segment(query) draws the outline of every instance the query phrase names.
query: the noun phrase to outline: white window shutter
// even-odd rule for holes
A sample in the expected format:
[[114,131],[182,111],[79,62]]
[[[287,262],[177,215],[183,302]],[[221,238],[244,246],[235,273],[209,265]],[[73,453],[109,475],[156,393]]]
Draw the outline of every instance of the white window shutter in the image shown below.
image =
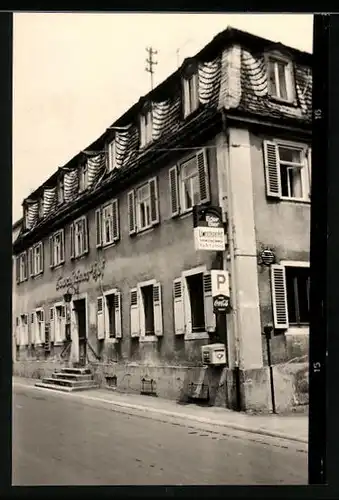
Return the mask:
[[271,265],[271,282],[272,296],[273,308],[274,324],[275,328],[280,329],[287,329],[289,325],[288,314],[287,292],[286,287],[286,279],[285,270],[284,266],[278,265]]
[[133,190],[128,193],[128,220],[129,234],[131,235],[136,233],[136,223],[135,202],[135,195],[134,190]]
[[181,335],[185,333],[185,319],[184,302],[183,285],[181,277],[173,280],[173,294],[174,316],[174,333],[177,335]]
[[202,203],[206,203],[210,201],[209,177],[208,168],[207,156],[206,149],[204,149],[198,153],[196,157],[197,162],[198,176],[199,181],[200,201]]
[[30,343],[33,344],[35,343],[36,337],[36,326],[35,317],[35,313],[31,313],[30,318]]
[[278,147],[276,143],[269,141],[264,140],[263,144],[264,154],[264,161],[266,184],[266,193],[268,197],[272,197],[281,198],[281,187],[280,168],[278,156]]
[[27,251],[25,251],[23,255],[24,261],[24,280],[27,280],[28,278],[28,260]]
[[65,340],[66,336],[66,308],[63,304],[63,306],[61,306],[61,313],[60,332],[60,340],[63,341]]
[[154,319],[154,332],[156,336],[162,336],[163,334],[163,325],[162,302],[162,295],[161,284],[156,282],[153,286],[153,297]]
[[39,245],[40,247],[39,265],[39,272],[43,272],[44,270],[44,246],[42,241]]
[[16,263],[16,283],[19,283],[20,281],[20,257],[16,257],[15,261]]
[[49,239],[49,246],[50,260],[49,258],[50,263],[50,267],[53,268],[54,266],[54,239],[52,235]]
[[88,227],[87,218],[86,215],[83,219],[83,245],[84,253],[88,253],[89,249],[89,240]]
[[178,187],[178,183],[177,166],[175,166],[169,169],[169,180],[170,194],[171,212],[171,216],[173,217],[179,214],[179,204]]
[[16,319],[15,336],[15,341],[17,346],[20,345],[20,319],[18,316]]
[[119,240],[120,235],[119,220],[119,204],[118,199],[112,201],[112,229],[113,241],[115,241]]
[[31,278],[34,274],[33,256],[33,248],[29,248],[29,256],[28,263],[29,275]]
[[307,153],[307,161],[308,173],[308,177],[309,195],[308,193],[309,198],[311,198],[312,180],[312,149],[313,148],[309,147]]
[[60,250],[61,262],[62,264],[65,260],[65,242],[64,233],[64,229],[62,229],[60,233]]
[[215,315],[213,311],[212,286],[211,277],[211,272],[206,272],[203,276],[203,285],[204,301],[205,323],[205,328],[207,332],[214,332],[216,327],[216,320]]
[[95,212],[96,228],[96,246],[97,248],[102,246],[102,213],[101,209],[97,209]]
[[140,328],[139,305],[139,296],[137,288],[134,288],[130,290],[130,323],[131,337],[139,337],[140,335]]
[[190,105],[190,97],[189,80],[186,78],[184,78],[183,81],[183,107],[184,117],[186,117],[191,112]]
[[122,324],[121,303],[121,292],[117,290],[114,294],[114,303],[115,323],[115,337],[117,338],[121,338],[122,336]]
[[41,319],[42,317],[41,326],[41,337],[40,342],[43,343],[45,342],[45,317],[43,309],[41,312]]
[[54,309],[52,306],[49,311],[50,327],[50,341],[53,342],[54,342],[55,336],[55,326],[54,313]]
[[71,223],[70,226],[70,258],[73,259],[75,258],[75,232],[74,223]]
[[102,296],[97,298],[97,337],[100,341],[101,340],[105,338],[105,328],[104,307],[104,297]]
[[157,224],[159,221],[159,207],[158,188],[158,184],[157,179],[155,176],[154,178],[149,180],[150,193],[151,201],[151,220],[152,224]]

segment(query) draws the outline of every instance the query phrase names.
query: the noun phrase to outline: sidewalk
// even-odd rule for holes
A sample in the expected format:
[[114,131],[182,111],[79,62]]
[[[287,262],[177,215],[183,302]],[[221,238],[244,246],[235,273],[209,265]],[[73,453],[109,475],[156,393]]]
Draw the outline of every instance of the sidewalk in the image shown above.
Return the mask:
[[[125,394],[107,389],[95,389],[82,392],[66,393],[72,397],[100,401],[108,403],[121,408],[128,408],[154,414],[160,414],[208,424],[216,425],[237,430],[305,443],[308,443],[308,415],[302,414],[278,415],[252,415],[217,407],[203,407],[193,404],[179,404],[174,401],[136,394]],[[24,386],[33,388],[37,380],[13,377],[13,385]],[[49,392],[56,392],[49,389],[35,389],[40,390],[45,390]]]

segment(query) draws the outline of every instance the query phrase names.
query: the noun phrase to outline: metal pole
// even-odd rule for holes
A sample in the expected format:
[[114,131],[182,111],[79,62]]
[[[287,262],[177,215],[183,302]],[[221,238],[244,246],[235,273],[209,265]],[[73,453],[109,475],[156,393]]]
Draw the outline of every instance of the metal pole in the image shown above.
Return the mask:
[[274,328],[270,326],[266,326],[265,328],[264,326],[264,331],[266,339],[267,357],[268,364],[270,376],[271,400],[272,398],[272,411],[275,415],[276,414],[275,393],[274,388],[273,369],[271,361],[271,357],[270,340],[273,329]]

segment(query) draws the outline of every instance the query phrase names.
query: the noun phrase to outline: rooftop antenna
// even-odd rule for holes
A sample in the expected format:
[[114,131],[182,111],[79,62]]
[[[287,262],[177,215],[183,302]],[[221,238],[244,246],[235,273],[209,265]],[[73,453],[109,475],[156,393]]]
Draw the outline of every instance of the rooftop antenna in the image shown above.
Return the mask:
[[146,60],[147,65],[148,65],[145,69],[146,71],[150,73],[151,83],[151,89],[153,90],[154,83],[153,80],[154,69],[153,68],[154,64],[155,65],[159,63],[153,60],[153,56],[157,54],[158,52],[151,47],[147,47],[146,50],[148,53],[148,57]]

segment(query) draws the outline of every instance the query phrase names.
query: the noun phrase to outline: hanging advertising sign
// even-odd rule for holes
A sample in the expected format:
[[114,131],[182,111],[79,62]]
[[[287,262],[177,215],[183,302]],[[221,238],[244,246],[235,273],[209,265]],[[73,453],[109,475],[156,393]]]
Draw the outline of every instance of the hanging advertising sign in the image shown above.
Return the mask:
[[225,251],[225,234],[224,225],[222,219],[222,212],[220,207],[209,207],[193,206],[193,213],[194,237],[195,250]]
[[229,276],[228,271],[224,270],[211,270],[212,297],[213,305],[213,309],[215,313],[224,312],[229,312],[230,308],[230,297],[229,280]]

